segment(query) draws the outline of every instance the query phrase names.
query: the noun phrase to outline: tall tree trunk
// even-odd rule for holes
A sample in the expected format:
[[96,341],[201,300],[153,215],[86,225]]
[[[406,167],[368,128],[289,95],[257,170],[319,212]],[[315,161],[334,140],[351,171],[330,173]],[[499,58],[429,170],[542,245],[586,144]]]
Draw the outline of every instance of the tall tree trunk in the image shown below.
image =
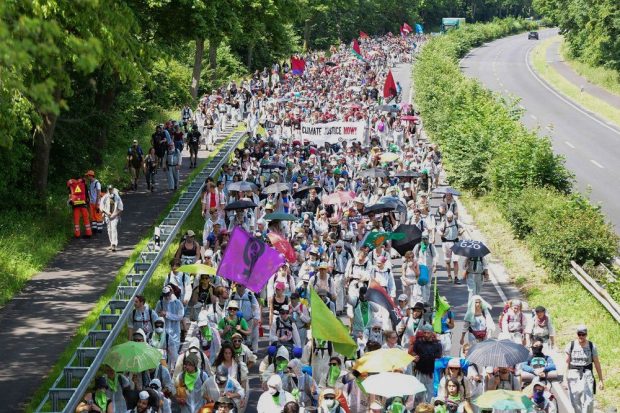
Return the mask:
[[254,43],[252,42],[250,42],[249,46],[248,44],[247,57],[247,66],[250,70],[251,72],[252,68],[253,52],[254,47]]
[[308,51],[310,47],[311,22],[312,20],[313,19],[309,18],[305,20],[304,25],[304,51]]
[[98,110],[101,121],[101,125],[98,129],[95,142],[93,156],[93,161],[95,165],[101,165],[103,161],[103,153],[108,143],[109,129],[109,125],[110,123],[107,118],[114,103],[117,96],[117,85],[119,80],[118,75],[114,75],[112,82],[113,84],[108,88],[106,90],[98,91],[95,97],[95,105]]
[[192,80],[190,88],[190,93],[193,99],[197,99],[198,90],[200,79],[202,67],[202,61],[204,53],[204,38],[197,38],[195,42],[196,42],[196,46],[194,63],[192,76]]
[[[33,157],[31,165],[31,176],[34,188],[36,193],[40,199],[46,196],[47,191],[50,153],[57,119],[57,115],[53,113],[40,113],[42,120],[40,127],[35,127],[33,149]],[[61,94],[58,89],[55,93],[55,99],[60,100]]]
[[217,72],[216,74],[217,66],[217,50],[221,42],[221,38],[216,39],[209,39],[209,64],[211,72],[211,81],[215,84],[217,77]]

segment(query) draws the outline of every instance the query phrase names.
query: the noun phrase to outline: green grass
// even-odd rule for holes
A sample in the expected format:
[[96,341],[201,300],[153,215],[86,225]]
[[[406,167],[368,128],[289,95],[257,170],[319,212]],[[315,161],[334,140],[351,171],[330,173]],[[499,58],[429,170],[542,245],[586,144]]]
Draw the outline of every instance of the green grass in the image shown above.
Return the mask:
[[620,111],[602,100],[587,93],[581,92],[580,87],[573,84],[552,68],[546,61],[546,53],[551,44],[559,38],[559,36],[555,36],[539,43],[533,50],[531,54],[532,65],[537,74],[559,92],[588,110],[620,126]]
[[[209,157],[201,162],[198,166],[188,177],[160,215],[155,221],[147,233],[136,246],[128,259],[120,269],[115,277],[82,323],[73,334],[71,341],[61,355],[42,384],[35,392],[32,398],[26,406],[25,412],[30,413],[36,409],[63,369],[69,361],[93,324],[98,321],[98,317],[107,303],[115,294],[117,288],[131,270],[140,253],[146,246],[151,238],[152,230],[167,214],[185,190],[191,181],[214,156],[225,142],[224,140]],[[151,281],[144,290],[148,297],[156,297],[148,301],[152,305],[159,294],[163,280],[167,273],[169,260],[176,250],[177,242],[173,242],[171,247],[157,269]],[[198,229],[202,232],[202,224],[198,225],[199,220],[203,220],[200,214],[200,204],[193,211],[184,224],[179,234],[189,228]],[[116,342],[124,342],[127,336],[125,332],[121,332]],[[229,133],[228,140],[236,131],[241,131],[245,127],[241,126]]]
[[538,265],[526,245],[513,237],[509,223],[504,219],[491,199],[487,197],[476,198],[469,196],[462,196],[462,201],[480,229],[485,235],[493,254],[502,261],[512,281],[516,282],[531,308],[540,305],[546,306],[553,318],[556,329],[556,343],[562,352],[568,342],[575,337],[574,326],[584,323],[589,327],[589,338],[598,346],[605,382],[605,390],[597,391],[596,400],[604,407],[620,405],[620,367],[617,363],[620,358],[620,348],[617,344],[620,336],[620,326],[596,299],[576,280],[572,278],[568,281],[558,284],[551,281],[545,269]]
[[570,57],[565,41],[563,40],[560,47],[560,53],[565,62],[571,66],[574,71],[585,78],[591,83],[605,89],[611,93],[620,95],[620,72],[600,66],[593,66]]
[[[43,270],[49,263],[66,245],[73,235],[72,228],[71,210],[66,204],[65,188],[52,188],[53,193],[47,199],[47,212],[16,210],[3,211],[0,221],[0,271],[3,275],[0,279],[0,307],[2,307],[24,288],[27,282],[35,275]],[[124,171],[126,150],[129,145],[110,148],[104,159],[104,166],[96,170],[97,177],[104,184],[112,183],[121,189],[129,184],[129,175]],[[179,110],[168,110],[156,109],[148,116],[148,120],[131,132],[131,139],[138,139],[145,150],[150,146],[150,137],[157,123],[175,116]],[[40,234],[46,234],[43,238]]]

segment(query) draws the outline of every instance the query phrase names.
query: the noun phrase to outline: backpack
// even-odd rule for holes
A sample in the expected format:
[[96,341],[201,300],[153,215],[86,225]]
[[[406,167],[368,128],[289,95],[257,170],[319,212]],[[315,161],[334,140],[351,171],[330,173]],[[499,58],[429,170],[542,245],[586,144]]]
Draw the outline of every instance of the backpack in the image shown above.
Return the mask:
[[[145,312],[148,314],[148,321],[151,327],[151,332],[155,331],[154,330],[154,323],[150,307],[149,309],[148,304],[145,303]],[[135,318],[136,311],[135,307],[132,312],[132,322],[138,321]],[[147,321],[147,320],[142,320],[143,323]]]

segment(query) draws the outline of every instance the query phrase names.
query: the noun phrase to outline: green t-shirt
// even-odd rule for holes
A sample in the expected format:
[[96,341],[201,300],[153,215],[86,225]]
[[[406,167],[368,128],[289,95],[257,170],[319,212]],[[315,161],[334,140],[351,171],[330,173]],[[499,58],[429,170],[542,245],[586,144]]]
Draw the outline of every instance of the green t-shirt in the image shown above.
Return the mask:
[[[248,330],[248,325],[245,319],[237,317],[234,322],[226,318],[221,319],[218,323],[218,329],[221,333],[222,338],[227,341],[231,341],[232,335],[236,333],[236,325],[240,325],[242,330]],[[225,333],[224,330],[226,325],[230,325],[232,327],[229,331]]]

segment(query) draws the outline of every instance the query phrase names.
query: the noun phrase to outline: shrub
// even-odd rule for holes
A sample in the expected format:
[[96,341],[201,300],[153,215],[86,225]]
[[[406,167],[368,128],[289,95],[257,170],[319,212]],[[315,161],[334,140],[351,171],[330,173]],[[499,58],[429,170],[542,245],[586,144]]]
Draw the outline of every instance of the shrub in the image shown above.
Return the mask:
[[563,158],[553,153],[550,140],[526,129],[514,116],[512,107],[503,99],[487,90],[477,81],[467,78],[460,72],[458,60],[472,48],[492,39],[534,27],[529,23],[509,18],[487,24],[468,25],[444,36],[436,37],[424,46],[414,67],[414,80],[417,104],[425,119],[425,127],[432,139],[441,145],[449,181],[460,188],[470,190],[475,194],[490,193],[509,222],[516,237],[525,240],[557,280],[564,275],[571,259],[581,263],[590,260],[597,263],[609,261],[618,250],[618,238],[597,207],[592,206],[584,196],[571,194],[573,175],[565,168]]
[[571,260],[581,264],[591,260],[595,263],[609,262],[617,252],[618,238],[610,224],[606,222],[598,207],[592,206],[587,199],[578,194],[565,195],[555,193],[557,207],[551,208],[546,203],[540,211],[532,216],[532,231],[526,239],[534,251],[549,269],[554,277],[560,278],[565,274]]

